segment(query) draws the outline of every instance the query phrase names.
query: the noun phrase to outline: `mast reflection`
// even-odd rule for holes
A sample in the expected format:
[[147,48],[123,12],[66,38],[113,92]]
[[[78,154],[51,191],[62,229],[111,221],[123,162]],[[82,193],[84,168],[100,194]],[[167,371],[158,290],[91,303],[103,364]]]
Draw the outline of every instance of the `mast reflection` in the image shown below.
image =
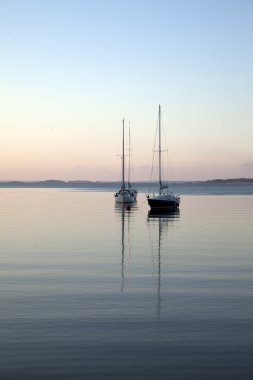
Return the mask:
[[161,306],[162,302],[161,297],[162,273],[162,257],[161,253],[162,245],[162,236],[165,230],[168,230],[169,224],[179,218],[180,212],[179,208],[176,210],[169,210],[165,211],[150,210],[148,214],[148,222],[152,222],[155,227],[158,225],[158,244],[155,250],[153,244],[151,244],[152,252],[152,256],[157,258],[158,259],[153,261],[157,262],[157,272],[156,276],[157,280],[157,318],[160,319],[161,313]]
[[[133,212],[133,208],[132,205],[126,204],[115,204],[115,209],[119,216],[120,216],[121,222],[121,291],[123,294],[124,290],[125,281],[126,273],[125,275],[126,269],[126,259],[125,255],[128,250],[128,263],[130,262],[130,258],[131,254],[130,249],[130,224],[131,212]],[[128,239],[126,241],[126,235],[125,237],[126,234]],[[126,233],[126,226],[127,228],[127,234]]]

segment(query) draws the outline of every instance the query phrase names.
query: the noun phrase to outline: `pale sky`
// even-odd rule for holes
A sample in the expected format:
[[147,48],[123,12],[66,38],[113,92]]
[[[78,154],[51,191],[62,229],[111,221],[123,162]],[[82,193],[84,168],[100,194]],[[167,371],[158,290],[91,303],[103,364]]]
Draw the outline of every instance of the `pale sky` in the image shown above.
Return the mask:
[[0,180],[41,180],[45,179],[78,180],[119,180],[122,130],[122,118],[131,123],[132,155],[134,180],[149,180],[158,108],[161,103],[163,126],[165,130],[173,180],[201,180],[219,178],[253,177],[253,0],[53,0],[0,0]]

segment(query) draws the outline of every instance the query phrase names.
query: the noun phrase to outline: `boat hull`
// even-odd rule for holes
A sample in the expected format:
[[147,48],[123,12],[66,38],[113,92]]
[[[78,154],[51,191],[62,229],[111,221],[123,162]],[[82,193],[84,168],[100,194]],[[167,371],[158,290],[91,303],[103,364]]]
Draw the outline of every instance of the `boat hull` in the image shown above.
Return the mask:
[[174,210],[179,208],[179,200],[177,199],[173,200],[169,199],[150,198],[148,198],[148,203],[151,209],[164,210]]
[[115,202],[118,203],[133,203],[135,201],[135,197],[134,196],[130,191],[126,190],[121,190],[115,194]]

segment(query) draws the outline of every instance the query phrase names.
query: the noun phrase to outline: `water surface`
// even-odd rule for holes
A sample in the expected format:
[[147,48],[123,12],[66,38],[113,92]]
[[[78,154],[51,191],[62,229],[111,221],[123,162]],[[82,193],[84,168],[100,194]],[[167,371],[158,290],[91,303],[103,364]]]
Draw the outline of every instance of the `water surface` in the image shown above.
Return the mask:
[[180,213],[161,218],[149,216],[144,194],[140,194],[137,204],[129,211],[115,205],[112,192],[92,192],[64,189],[1,189],[0,194],[0,283],[1,287],[0,298],[1,313],[0,320],[1,351],[0,356],[0,377],[4,379],[220,379],[251,379],[253,375],[253,293],[253,257],[252,246],[253,196],[186,195],[182,197]]

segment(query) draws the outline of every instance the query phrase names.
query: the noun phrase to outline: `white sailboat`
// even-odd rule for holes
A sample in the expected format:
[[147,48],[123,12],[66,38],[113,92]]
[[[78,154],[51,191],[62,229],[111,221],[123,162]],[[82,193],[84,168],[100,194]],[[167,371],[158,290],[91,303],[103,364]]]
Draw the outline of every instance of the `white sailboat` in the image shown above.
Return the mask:
[[159,146],[158,149],[159,159],[158,163],[159,171],[159,186],[158,193],[153,195],[148,194],[147,197],[148,203],[151,209],[159,212],[163,212],[167,210],[174,210],[179,208],[180,201],[180,197],[172,192],[168,190],[168,185],[164,185],[162,181],[162,156],[161,133],[161,108],[159,104],[158,119]]
[[135,201],[135,197],[133,191],[130,190],[132,189],[127,188],[125,182],[125,138],[124,133],[125,135],[124,128],[124,118],[123,121],[123,130],[122,149],[122,157],[121,155],[122,161],[122,183],[121,187],[119,191],[115,193],[115,202],[120,203],[132,203]]

